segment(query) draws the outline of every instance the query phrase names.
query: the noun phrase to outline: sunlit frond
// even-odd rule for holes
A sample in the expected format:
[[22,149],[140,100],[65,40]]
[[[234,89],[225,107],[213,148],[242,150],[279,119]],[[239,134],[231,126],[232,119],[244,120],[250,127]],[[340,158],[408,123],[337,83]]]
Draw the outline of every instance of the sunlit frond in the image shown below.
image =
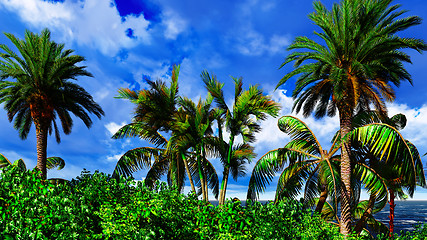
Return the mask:
[[46,168],[48,169],[52,169],[57,167],[57,170],[60,170],[64,168],[65,166],[65,162],[62,158],[58,157],[48,157],[46,161]]

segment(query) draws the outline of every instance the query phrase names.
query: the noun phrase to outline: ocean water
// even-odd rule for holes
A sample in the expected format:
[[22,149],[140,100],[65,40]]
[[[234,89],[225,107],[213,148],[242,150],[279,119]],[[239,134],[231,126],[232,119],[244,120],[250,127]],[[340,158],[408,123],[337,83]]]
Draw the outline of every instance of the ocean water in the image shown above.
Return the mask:
[[[395,227],[394,232],[399,234],[401,230],[406,231],[411,231],[414,229],[413,226],[418,223],[422,223],[427,224],[427,201],[408,200],[406,201],[395,201],[395,212],[394,225]],[[381,221],[388,226],[389,220],[389,204],[381,211],[374,215],[376,219]]]
[[[402,231],[410,231],[414,230],[414,225],[420,223],[427,224],[427,201],[408,200],[406,201],[395,201],[396,207],[395,207],[394,230],[395,233],[399,233]],[[389,204],[381,211],[375,214],[374,217],[378,220],[389,226]],[[213,205],[217,206],[219,201],[210,201]],[[269,201],[262,201],[261,199],[260,203],[264,204]],[[242,200],[243,207],[246,203],[246,201]]]

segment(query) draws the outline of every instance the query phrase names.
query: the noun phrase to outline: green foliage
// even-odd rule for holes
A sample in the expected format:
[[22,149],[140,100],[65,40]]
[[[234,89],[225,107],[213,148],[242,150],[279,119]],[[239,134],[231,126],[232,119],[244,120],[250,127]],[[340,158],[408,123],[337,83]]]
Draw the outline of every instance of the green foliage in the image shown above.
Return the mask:
[[[401,231],[400,235],[395,234],[393,239],[396,240],[423,240],[427,239],[427,224],[418,224],[414,226],[414,231],[406,231],[408,232]],[[384,240],[389,239],[389,236],[384,234],[381,235],[376,238],[379,240]]]
[[[166,186],[166,183],[157,182],[154,189],[147,188],[144,183],[121,177],[117,179],[103,173],[83,171],[81,175],[69,182],[53,185],[40,177],[36,169],[31,171],[22,171],[14,165],[4,168],[0,181],[0,235],[5,239],[169,239],[193,240],[198,239],[343,239],[336,226],[321,220],[320,216],[314,215],[299,202],[289,200],[263,205],[258,202],[248,202],[247,207],[242,207],[239,201],[235,202],[228,201],[222,206],[215,206],[197,199],[193,193],[187,196],[180,194],[176,188]],[[423,239],[427,234],[427,226],[410,233],[403,234],[396,239]]]

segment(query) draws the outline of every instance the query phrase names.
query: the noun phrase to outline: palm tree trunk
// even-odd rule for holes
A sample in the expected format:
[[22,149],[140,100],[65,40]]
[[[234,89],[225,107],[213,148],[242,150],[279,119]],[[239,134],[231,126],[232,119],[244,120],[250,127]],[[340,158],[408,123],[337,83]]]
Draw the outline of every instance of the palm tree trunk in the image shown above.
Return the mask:
[[209,200],[208,195],[208,191],[207,174],[207,170],[206,153],[204,148],[202,145],[202,154],[203,158],[202,159],[204,164],[202,165],[203,167],[204,180],[205,194],[205,199],[208,203]]
[[200,150],[198,147],[197,154],[197,164],[199,175],[202,191],[202,199],[205,200],[206,200],[205,198],[205,194],[204,179],[202,169],[201,160],[200,162],[201,154]]
[[393,189],[390,188],[389,190],[390,194],[390,200],[389,204],[390,206],[389,223],[389,228],[390,234],[389,232],[390,238],[392,238],[394,229],[394,214],[395,206],[396,206],[394,202],[395,197]]
[[229,167],[227,167],[224,169],[224,173],[223,180],[221,185],[221,189],[220,196],[219,205],[223,205],[225,202],[226,188],[228,180],[229,174]]
[[192,191],[194,192],[192,193],[196,193],[195,187],[194,184],[191,173],[189,169],[188,163],[187,161],[184,153],[181,153],[181,156],[183,160],[186,170],[190,183]]
[[229,165],[230,167],[232,148],[234,140],[234,136],[232,134],[230,137],[228,153],[227,154],[227,164],[224,169],[224,174],[221,186],[220,196],[219,205],[223,205],[225,202],[226,190],[228,181],[229,173]]
[[41,171],[41,177],[46,180],[47,171],[46,167],[47,149],[47,128],[43,126],[44,125],[39,122],[41,121],[34,121],[34,122],[36,126],[36,131],[37,147],[36,145],[37,153],[37,163],[36,167]]
[[327,185],[326,187],[324,183],[322,186],[322,190],[318,203],[316,207],[315,212],[318,212],[320,214],[323,208],[325,202],[326,202],[328,194],[328,190]]
[[369,216],[372,214],[373,208],[375,203],[376,197],[375,195],[371,194],[369,199],[367,207],[362,216],[357,223],[355,229],[354,227],[354,231],[358,234],[362,231],[365,226]]
[[[340,170],[342,183],[341,186],[341,194],[342,198],[341,201],[341,209],[340,232],[343,236],[348,236],[351,232],[351,208],[350,204],[351,202],[351,176],[350,145],[349,141],[343,141],[341,148],[341,168]],[[343,111],[342,109],[339,109],[340,121],[340,128],[341,138],[342,138],[351,131],[352,115],[352,110]]]

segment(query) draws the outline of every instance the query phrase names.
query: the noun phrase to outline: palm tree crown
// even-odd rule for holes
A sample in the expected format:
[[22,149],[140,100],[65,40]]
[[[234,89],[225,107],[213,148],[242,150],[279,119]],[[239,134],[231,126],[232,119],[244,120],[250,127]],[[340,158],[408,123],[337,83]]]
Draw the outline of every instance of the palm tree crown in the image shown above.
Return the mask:
[[[39,35],[26,31],[24,40],[20,40],[12,34],[5,34],[17,48],[21,57],[5,45],[1,44],[0,48],[4,51],[1,55],[0,66],[0,78],[4,80],[0,82],[0,103],[4,103],[10,121],[14,120],[14,127],[19,130],[19,135],[22,139],[26,139],[33,122],[35,126],[37,138],[37,166],[46,176],[46,159],[47,133],[51,134],[54,129],[57,142],[61,142],[56,118],[59,117],[64,134],[70,134],[73,123],[70,112],[82,120],[88,128],[93,124],[88,112],[94,114],[99,118],[104,114],[103,110],[83,88],[69,79],[77,80],[77,76],[93,76],[84,67],[76,65],[85,60],[82,56],[72,54],[74,50],[64,49],[64,44],[58,44],[50,40],[50,31],[46,29]],[[8,78],[14,79],[17,81],[4,81]]]

